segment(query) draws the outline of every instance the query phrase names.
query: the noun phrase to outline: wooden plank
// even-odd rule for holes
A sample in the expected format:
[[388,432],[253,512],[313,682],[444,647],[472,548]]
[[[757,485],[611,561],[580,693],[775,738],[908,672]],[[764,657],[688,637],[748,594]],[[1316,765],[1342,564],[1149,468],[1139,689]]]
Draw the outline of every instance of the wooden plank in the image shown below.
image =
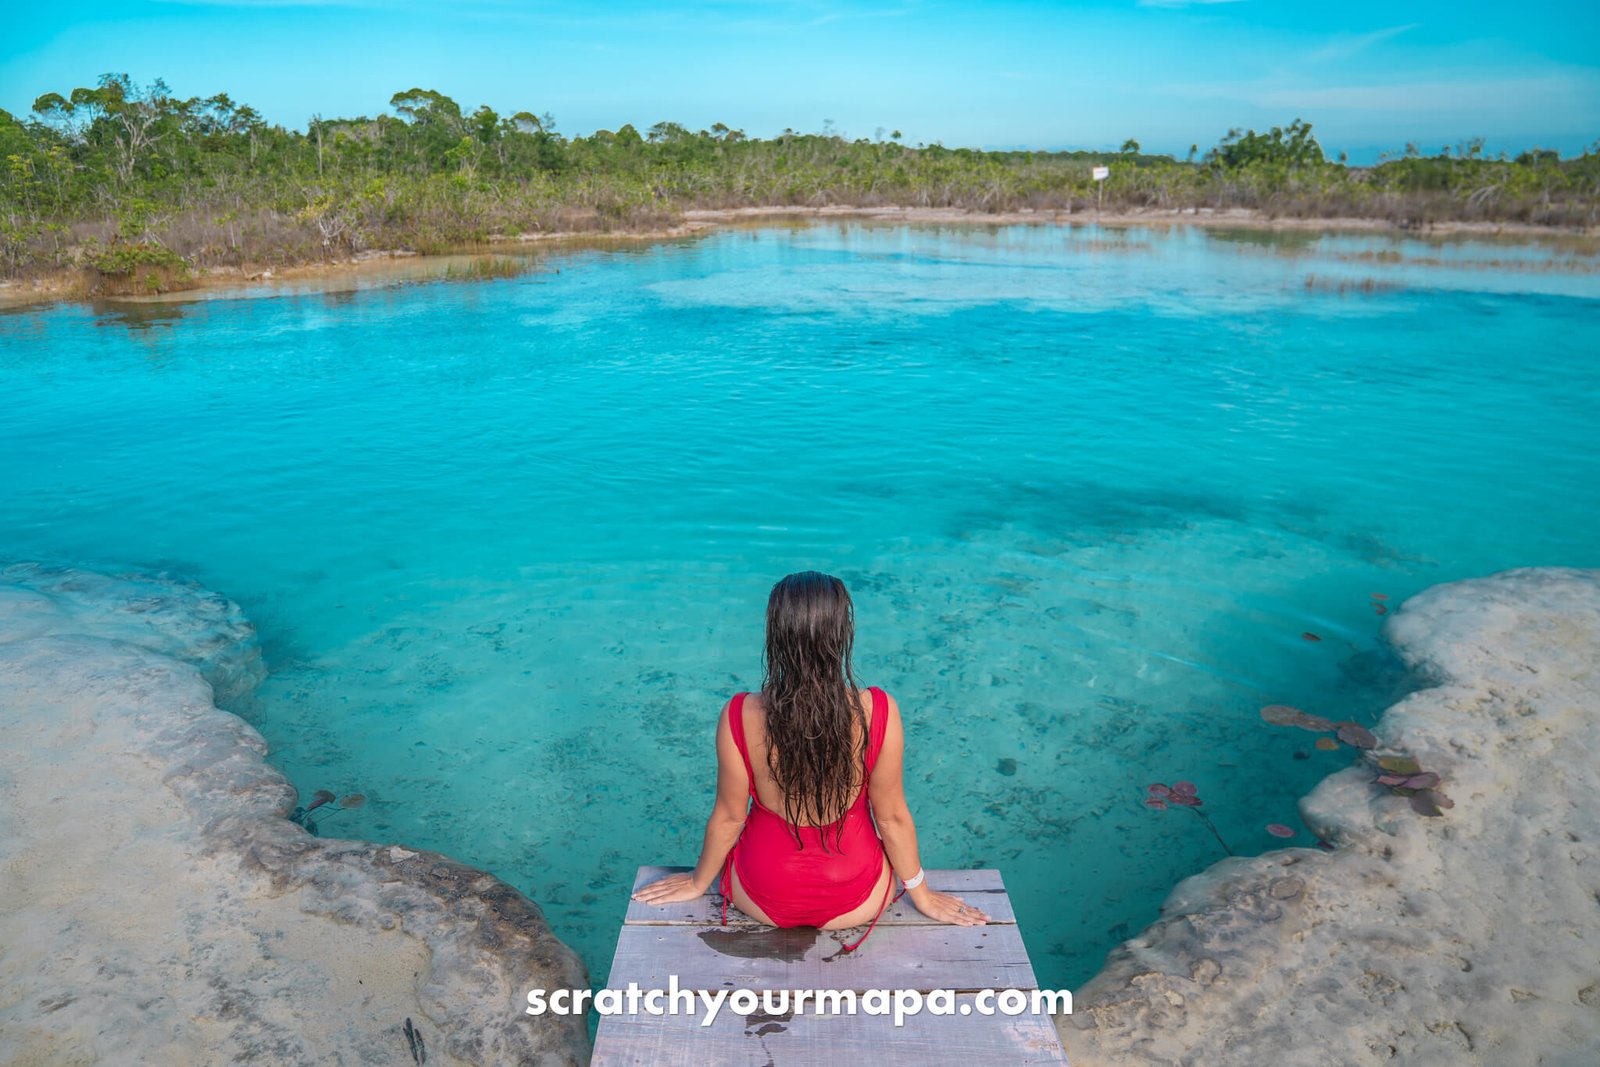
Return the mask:
[[590,1067],[700,1067],[705,1064],[757,1067],[800,1067],[819,1064],[924,1067],[940,1064],[991,1065],[1064,1065],[1068,1063],[1049,1015],[979,1015],[971,994],[956,997],[957,1011],[966,1006],[969,1014],[933,1015],[926,1011],[905,1017],[902,1027],[887,1016],[835,1014],[801,1011],[771,1017],[758,1012],[746,1018],[723,1007],[710,1027],[702,1027],[699,1014],[606,1016],[599,1025]]
[[[951,893],[984,910],[997,923],[1015,923],[1014,911],[997,870],[939,870],[927,872],[928,885],[940,891]],[[677,924],[694,925],[721,925],[721,894],[714,888],[702,899],[665,905],[652,905],[630,900],[624,923],[659,925]],[[940,925],[917,912],[907,899],[903,898],[886,909],[879,925]],[[639,868],[634,885],[635,890],[668,874],[691,870],[686,867],[647,866]],[[730,904],[728,914],[729,925],[759,925]]]
[[1034,989],[1037,983],[1017,926],[1011,923],[972,927],[944,925],[879,926],[858,950],[843,954],[842,947],[852,939],[850,931],[824,931],[813,928],[753,928],[725,929],[676,925],[625,925],[621,930],[610,974],[610,987],[624,989],[630,980],[645,988],[668,988],[668,977],[675,974],[679,988],[715,990],[725,988],[778,989]]

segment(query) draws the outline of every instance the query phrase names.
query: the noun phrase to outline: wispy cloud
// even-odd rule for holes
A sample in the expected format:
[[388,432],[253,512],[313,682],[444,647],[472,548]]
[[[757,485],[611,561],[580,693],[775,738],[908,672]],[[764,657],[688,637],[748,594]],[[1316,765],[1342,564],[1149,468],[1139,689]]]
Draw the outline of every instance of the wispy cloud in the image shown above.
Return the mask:
[[852,20],[900,17],[912,14],[914,10],[910,5],[904,7],[867,10],[833,11],[822,14],[811,20],[809,25],[818,26],[844,20]]
[[1182,8],[1192,6],[1205,6],[1228,3],[1242,2],[1242,0],[1138,0],[1138,6],[1158,8]]
[[1324,62],[1348,60],[1371,47],[1418,27],[1419,23],[1410,23],[1357,35],[1340,35],[1331,39],[1322,47],[1309,54],[1308,59],[1314,62]]
[[1320,85],[1300,84],[1276,78],[1227,83],[1167,84],[1161,90],[1178,98],[1222,100],[1277,114],[1295,114],[1313,118],[1337,114],[1358,119],[1390,119],[1410,123],[1464,122],[1493,119],[1525,126],[1528,115],[1560,115],[1583,127],[1600,119],[1600,75],[1585,69],[1568,70],[1547,74],[1398,81],[1385,83]]

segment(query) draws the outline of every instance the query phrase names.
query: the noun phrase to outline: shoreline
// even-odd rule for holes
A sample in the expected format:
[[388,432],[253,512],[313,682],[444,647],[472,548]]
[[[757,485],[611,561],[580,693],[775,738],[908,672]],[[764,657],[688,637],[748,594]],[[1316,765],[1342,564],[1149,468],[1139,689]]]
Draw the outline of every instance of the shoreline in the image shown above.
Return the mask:
[[1299,803],[1301,818],[1314,835],[1337,845],[1334,851],[1292,848],[1221,861],[1175,886],[1155,923],[1110,953],[1102,971],[1075,992],[1074,1014],[1055,1020],[1073,1065],[1182,1064],[1587,1063],[1600,1042],[1600,920],[1594,909],[1600,897],[1600,766],[1593,759],[1600,735],[1600,570],[1532,568],[1431,587],[1406,601],[1385,625],[1384,637],[1427,685],[1389,708],[1374,728],[1380,751],[1408,755],[1439,776],[1456,806],[1428,819],[1372,780],[1375,772],[1360,764],[1330,775]]
[[297,792],[266,760],[267,744],[242,718],[220,707],[246,702],[265,675],[253,627],[230,600],[192,584],[146,574],[104,575],[74,568],[0,564],[0,719],[9,742],[0,753],[0,823],[1,945],[5,946],[7,996],[0,1001],[0,1061],[11,1063],[420,1062],[414,1034],[436,1064],[529,1063],[578,1066],[588,1060],[589,1041],[582,1017],[529,1019],[521,1011],[528,988],[588,987],[584,964],[552,933],[537,905],[502,881],[436,853],[371,842],[315,837],[287,818]]
[[1295,233],[1348,233],[1425,240],[1492,238],[1583,243],[1591,253],[1600,253],[1600,228],[1573,230],[1518,223],[1440,222],[1423,229],[1405,229],[1385,220],[1358,218],[1292,218],[1268,216],[1252,209],[1170,209],[1101,213],[1028,210],[989,214],[953,208],[819,206],[684,209],[677,224],[616,231],[559,231],[491,236],[485,243],[428,255],[407,249],[371,250],[343,259],[255,269],[240,267],[203,268],[192,286],[157,294],[93,297],[85,293],[80,272],[66,269],[25,281],[0,281],[0,311],[64,302],[92,304],[166,304],[208,299],[350,291],[382,284],[449,279],[451,265],[550,250],[596,249],[688,239],[726,227],[850,220],[896,225],[1014,226],[1021,225],[1126,228],[1151,226]]

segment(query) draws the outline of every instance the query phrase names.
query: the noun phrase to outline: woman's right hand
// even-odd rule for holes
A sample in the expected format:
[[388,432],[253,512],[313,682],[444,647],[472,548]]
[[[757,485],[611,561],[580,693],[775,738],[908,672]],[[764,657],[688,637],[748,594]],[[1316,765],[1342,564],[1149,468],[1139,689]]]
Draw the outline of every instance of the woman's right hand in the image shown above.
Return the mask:
[[922,914],[936,921],[955,925],[970,926],[982,925],[992,921],[988,915],[976,907],[967,904],[958,897],[930,889],[925,884],[907,893],[912,903]]

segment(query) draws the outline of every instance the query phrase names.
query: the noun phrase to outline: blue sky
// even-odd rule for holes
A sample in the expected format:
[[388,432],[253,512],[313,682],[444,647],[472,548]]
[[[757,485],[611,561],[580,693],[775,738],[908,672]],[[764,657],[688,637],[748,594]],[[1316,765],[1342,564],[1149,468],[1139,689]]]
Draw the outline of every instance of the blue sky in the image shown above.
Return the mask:
[[91,83],[104,71],[127,71],[139,82],[162,76],[180,96],[227,92],[283,125],[302,127],[311,115],[377,114],[396,90],[436,88],[466,105],[554,113],[559,130],[573,134],[669,119],[697,129],[721,121],[755,135],[833,127],[851,138],[900,128],[908,141],[992,147],[1106,148],[1134,136],[1148,150],[1185,153],[1192,142],[1206,149],[1232,126],[1261,127],[1306,117],[1330,152],[1345,150],[1358,162],[1414,140],[1427,152],[1479,135],[1492,151],[1542,145],[1574,154],[1600,138],[1600,3],[1584,0],[1537,3],[1256,0],[1125,0],[1085,3],[748,0],[696,3],[547,3],[513,0],[86,0],[70,5],[15,5],[0,41],[0,106],[22,115],[38,94]]

